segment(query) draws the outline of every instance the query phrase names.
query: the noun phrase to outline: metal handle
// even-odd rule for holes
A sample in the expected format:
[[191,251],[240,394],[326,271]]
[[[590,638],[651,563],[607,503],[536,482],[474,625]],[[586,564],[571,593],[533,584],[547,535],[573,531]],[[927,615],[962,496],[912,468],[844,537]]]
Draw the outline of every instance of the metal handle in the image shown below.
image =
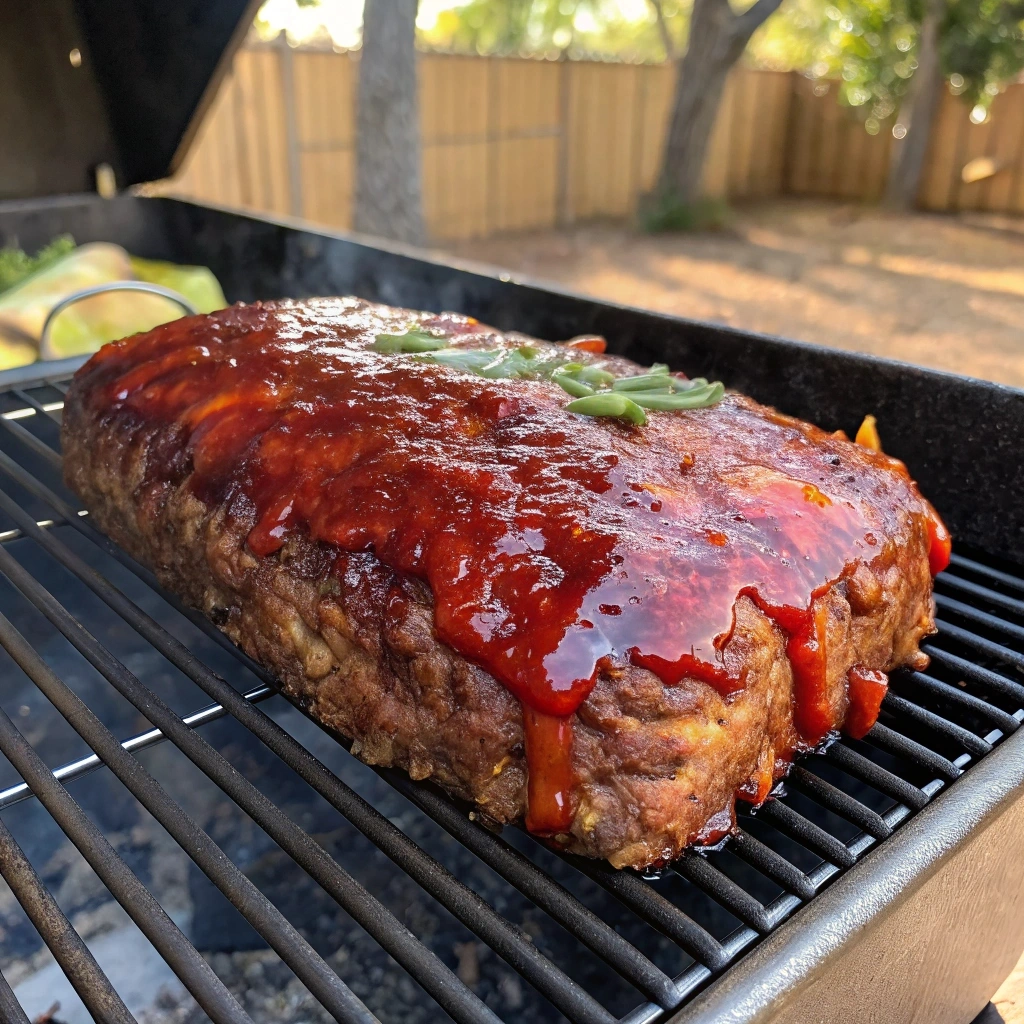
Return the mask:
[[57,316],[70,306],[81,300],[100,294],[117,291],[136,291],[156,295],[172,301],[182,308],[186,315],[196,315],[198,311],[186,298],[179,293],[165,287],[147,282],[135,281],[119,281],[92,286],[72,293],[61,300],[50,310],[44,322],[39,341],[40,352],[45,349],[51,327]]

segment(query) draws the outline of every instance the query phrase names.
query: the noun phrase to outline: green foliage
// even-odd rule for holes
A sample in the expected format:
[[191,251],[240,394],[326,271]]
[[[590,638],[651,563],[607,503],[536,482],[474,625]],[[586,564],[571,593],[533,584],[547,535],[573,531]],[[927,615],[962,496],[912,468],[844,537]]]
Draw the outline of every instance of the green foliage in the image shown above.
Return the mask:
[[728,228],[732,222],[732,213],[724,200],[707,198],[688,203],[671,194],[656,193],[645,198],[640,207],[638,218],[641,229],[649,233],[708,231],[722,230]]
[[823,34],[827,21],[824,12],[827,0],[786,0],[779,9],[755,34],[748,47],[748,57],[754,65],[781,70],[805,70],[811,68],[817,60],[823,41]]
[[1024,2],[1016,0],[956,0],[950,4],[945,25],[943,55],[945,66],[952,79],[954,91],[961,92],[970,102],[987,106],[998,92],[1000,86],[1015,77],[1024,67]]
[[[627,18],[616,0],[468,0],[440,13],[434,25],[419,34],[420,41],[428,47],[465,52],[504,54],[526,53],[554,56],[565,51],[571,57],[601,56],[654,61],[663,59],[664,51],[653,6],[648,5],[640,17]],[[678,0],[664,0],[662,7],[671,32],[677,38],[686,20],[689,5]]]
[[36,272],[46,268],[72,251],[75,247],[75,240],[69,235],[61,235],[39,250],[33,258],[20,249],[11,247],[0,249],[0,293],[5,292]]
[[[808,69],[815,78],[839,78],[840,100],[863,113],[868,131],[874,133],[896,112],[916,69],[919,29],[924,13],[924,0],[804,0],[805,4],[819,1],[824,19],[818,45]],[[1013,78],[1024,66],[1024,3],[1019,0],[947,0],[940,36],[942,66],[953,90],[973,105],[987,107],[1002,85]]]

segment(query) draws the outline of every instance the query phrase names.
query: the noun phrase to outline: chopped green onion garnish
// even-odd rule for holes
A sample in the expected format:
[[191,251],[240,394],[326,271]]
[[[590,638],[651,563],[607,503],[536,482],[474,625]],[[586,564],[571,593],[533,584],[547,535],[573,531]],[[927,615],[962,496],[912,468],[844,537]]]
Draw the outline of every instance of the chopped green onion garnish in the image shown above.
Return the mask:
[[636,376],[615,379],[611,386],[613,391],[642,391],[658,389],[670,390],[672,378],[666,373],[649,373]]
[[671,375],[666,364],[654,364],[647,373],[618,379],[600,363],[564,362],[559,354],[542,358],[542,350],[525,344],[513,349],[477,350],[450,348],[448,340],[419,329],[411,329],[401,334],[382,334],[375,337],[374,350],[384,353],[411,353],[419,360],[448,366],[466,373],[493,379],[502,378],[548,379],[576,399],[566,406],[566,410],[583,415],[616,417],[638,425],[647,423],[645,409],[672,411],[708,407],[721,401],[725,387],[719,382],[710,383],[704,378],[687,379]]
[[596,385],[611,385],[616,379],[613,374],[597,366],[584,366],[573,374],[577,379],[589,384]]
[[595,390],[588,385],[575,379],[567,374],[556,373],[552,375],[552,380],[558,384],[561,388],[571,395],[579,398],[595,394]]
[[584,415],[599,417],[610,416],[624,419],[636,425],[644,425],[647,420],[643,408],[621,393],[605,392],[576,399],[565,407],[568,411]]
[[686,409],[704,408],[716,404],[724,395],[724,386],[720,381],[713,384],[674,394],[650,391],[644,392],[629,392],[629,398],[644,408],[668,411]]
[[381,353],[395,354],[404,353],[422,353],[442,349],[448,347],[448,342],[445,338],[432,335],[425,331],[413,329],[400,334],[377,334],[373,346],[374,350]]

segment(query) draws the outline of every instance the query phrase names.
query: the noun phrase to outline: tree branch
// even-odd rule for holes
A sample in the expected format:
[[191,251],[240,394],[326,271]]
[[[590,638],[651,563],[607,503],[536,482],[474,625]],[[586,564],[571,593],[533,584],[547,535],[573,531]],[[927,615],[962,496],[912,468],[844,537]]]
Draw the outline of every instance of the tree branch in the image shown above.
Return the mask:
[[742,40],[744,46],[754,32],[780,7],[782,0],[759,0],[742,14],[735,17],[733,22],[732,33],[734,41],[738,43]]
[[661,0],[650,0],[650,3],[655,12],[657,25],[665,53],[665,59],[670,62],[676,59],[677,55],[676,48],[665,18]]

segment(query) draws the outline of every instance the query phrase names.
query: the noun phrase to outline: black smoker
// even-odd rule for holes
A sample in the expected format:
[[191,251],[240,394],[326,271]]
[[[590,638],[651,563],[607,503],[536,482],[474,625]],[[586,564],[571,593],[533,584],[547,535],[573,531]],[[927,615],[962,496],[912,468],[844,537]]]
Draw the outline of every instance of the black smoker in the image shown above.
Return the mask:
[[[0,752],[0,869],[16,899],[0,892],[0,965],[23,994],[44,942],[97,1022],[135,1019],[69,922],[86,935],[101,961],[108,936],[139,928],[137,978],[108,967],[121,994],[165,961],[212,1020],[426,1021],[569,1020],[578,1022],[887,1020],[969,1022],[982,1008],[1024,948],[1024,802],[1024,571],[1024,398],[1023,392],[962,377],[607,304],[289,223],[163,199],[86,195],[103,163],[122,185],[165,175],[216,74],[253,13],[243,2],[180,1],[156,12],[143,0],[56,0],[0,11],[0,73],[16,76],[0,93],[0,241],[33,249],[68,231],[80,242],[115,241],[137,255],[210,265],[232,301],[351,293],[397,305],[461,312],[552,340],[592,331],[605,335],[614,351],[699,372],[830,429],[853,431],[866,411],[882,420],[888,451],[904,460],[954,532],[958,554],[936,585],[942,631],[928,642],[930,672],[896,676],[879,723],[863,742],[845,740],[794,767],[783,797],[741,817],[742,830],[718,852],[688,854],[656,879],[556,855],[514,828],[497,835],[434,787],[365,767],[274,693],[271,679],[94,530],[60,480],[57,423],[72,364],[42,364],[0,376]],[[29,1020],[6,981],[0,987],[2,1020]],[[164,1020],[199,1020],[175,994],[166,993]]]

